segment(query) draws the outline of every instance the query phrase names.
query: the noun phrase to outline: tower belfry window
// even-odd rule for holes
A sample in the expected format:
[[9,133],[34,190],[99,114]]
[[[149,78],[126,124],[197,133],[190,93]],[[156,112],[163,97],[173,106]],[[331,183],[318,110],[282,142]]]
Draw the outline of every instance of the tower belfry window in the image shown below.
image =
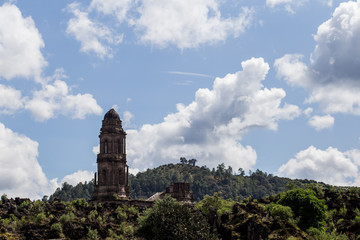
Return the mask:
[[104,144],[104,153],[108,153],[108,144],[107,139]]
[[125,144],[125,138],[123,138],[123,142],[122,146],[123,150],[122,148],[122,153],[125,154],[126,150],[126,144],[125,146],[126,142]]
[[115,153],[119,153],[119,143],[118,145],[119,140],[116,140],[114,145],[115,149]]
[[104,168],[102,171],[102,183],[105,184],[107,183],[107,176],[106,172],[107,172]]

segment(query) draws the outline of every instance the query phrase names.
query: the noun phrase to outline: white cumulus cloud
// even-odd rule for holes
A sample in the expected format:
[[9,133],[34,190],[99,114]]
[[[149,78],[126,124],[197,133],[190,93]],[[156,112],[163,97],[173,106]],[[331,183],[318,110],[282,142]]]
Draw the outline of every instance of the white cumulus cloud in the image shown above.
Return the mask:
[[112,52],[110,45],[116,45],[122,42],[123,36],[114,34],[107,26],[98,22],[94,22],[88,17],[88,13],[80,10],[80,3],[73,3],[68,5],[69,11],[75,16],[69,20],[66,32],[69,34],[74,36],[76,40],[80,42],[81,46],[80,51],[88,53],[93,52],[101,58],[107,57],[111,58],[113,57]]
[[273,8],[279,5],[284,6],[285,10],[289,12],[290,13],[295,13],[295,8],[300,6],[304,4],[304,3],[308,1],[309,0],[266,0],[266,5],[272,8]]
[[37,160],[38,154],[38,143],[23,135],[14,132],[10,129],[7,128],[0,122],[0,166],[1,164],[0,173],[0,192],[4,193],[11,197],[28,197],[33,199],[40,198],[45,194],[53,193],[57,186],[56,179],[52,180],[48,180]]
[[255,150],[250,146],[243,146],[240,142],[244,134],[252,128],[267,128],[275,130],[279,121],[285,119],[293,119],[302,113],[297,106],[281,103],[286,94],[283,89],[275,88],[268,89],[263,87],[262,82],[266,77],[270,66],[261,58],[253,58],[242,62],[242,70],[233,74],[228,74],[223,78],[216,78],[212,89],[200,89],[196,92],[194,101],[188,105],[178,104],[176,113],[167,115],[161,123],[152,125],[148,124],[143,125],[139,130],[128,130],[128,159],[132,167],[142,170],[146,168],[173,161],[177,162],[180,157],[195,158],[199,160],[199,164],[215,167],[222,162],[235,168],[249,169],[255,165],[257,156]]
[[355,149],[347,152],[342,152],[335,148],[330,147],[325,150],[318,149],[311,145],[310,147],[296,154],[295,158],[290,159],[287,163],[281,166],[278,171],[278,174],[282,176],[294,178],[299,178],[312,179],[334,185],[360,185],[360,180],[359,175],[360,151]]
[[47,84],[42,87],[42,89],[33,93],[33,98],[25,103],[25,108],[31,112],[34,117],[36,121],[44,121],[55,117],[59,114],[65,115],[74,118],[81,119],[85,118],[89,114],[94,114],[98,115],[102,113],[102,108],[98,105],[96,101],[91,94],[83,94],[71,95],[69,88],[65,82],[61,80],[55,80],[54,83]]
[[20,197],[34,199],[40,199],[45,195],[50,195],[54,193],[56,189],[66,182],[74,186],[80,182],[91,181],[95,175],[92,171],[80,170],[74,173],[65,176],[59,181],[57,179],[48,179],[42,169],[42,168],[37,159],[39,154],[38,149],[39,143],[21,134],[15,132],[0,123],[0,176],[0,194],[5,194],[9,197]]
[[[80,10],[80,4],[76,2],[68,5],[68,9],[75,15],[68,23],[67,32],[75,37],[81,44],[81,51],[87,52],[94,51],[99,57],[110,56],[111,58],[112,47],[122,40],[123,34],[116,36],[116,32],[122,31],[120,26],[125,22],[130,30],[134,31],[138,39],[141,43],[148,44],[162,48],[170,46],[174,46],[180,49],[192,48],[196,48],[202,45],[214,44],[225,41],[228,37],[237,37],[249,27],[252,20],[253,10],[245,7],[238,10],[238,13],[233,16],[223,17],[221,10],[222,1],[216,0],[184,0],[180,1],[174,0],[92,0],[88,8],[84,10]],[[116,19],[111,27],[102,23],[102,16],[109,16]]]
[[36,27],[32,17],[23,17],[18,7],[12,4],[6,3],[0,7],[0,76],[8,80],[17,77],[34,78],[40,82],[42,70],[47,64],[40,50],[45,47],[41,35]]
[[22,91],[6,85],[0,84],[0,114],[14,114],[16,110],[25,109],[30,110],[36,120],[43,121],[55,117],[59,114],[81,119],[90,114],[101,114],[103,111],[91,94],[81,94],[73,95],[64,81],[60,80],[52,81],[64,77],[63,69],[56,69],[54,76],[49,77],[43,76],[43,69],[47,64],[41,52],[44,45],[42,38],[31,17],[23,17],[21,12],[17,6],[9,3],[4,3],[0,8],[0,77],[9,80],[16,77],[27,78],[32,78],[36,82],[41,84],[41,90],[33,92],[33,96],[23,96]]
[[308,121],[309,125],[313,127],[318,131],[328,128],[331,128],[334,124],[335,121],[333,117],[329,115],[320,116],[316,115],[317,116],[314,116]]
[[79,183],[81,182],[83,183],[91,181],[94,177],[94,172],[83,170],[78,170],[77,172],[67,175],[64,177],[62,179],[60,183],[61,184],[65,183],[65,182],[71,185],[75,186]]
[[311,107],[308,108],[303,111],[303,112],[305,116],[309,117],[313,111],[313,108],[309,108]]
[[360,115],[360,95],[358,94],[360,90],[360,58],[358,58],[360,51],[359,38],[360,40],[360,0],[341,3],[335,10],[331,18],[319,26],[316,34],[314,37],[317,43],[311,58],[311,63],[308,65],[302,61],[302,56],[288,54],[275,61],[278,76],[284,79],[291,85],[303,87],[310,90],[310,95],[306,100],[307,103],[319,103],[322,110],[326,113],[347,113]]
[[92,152],[96,155],[100,153],[100,145],[99,144],[97,145],[92,148]]
[[37,159],[39,153],[38,151],[39,143],[26,136],[19,134],[4,126],[4,124],[0,123],[0,166],[0,194],[5,194],[9,197],[20,197],[34,199],[40,199],[45,195],[50,195],[54,193],[56,188],[65,182],[75,186],[79,182],[91,181],[93,179],[94,173],[89,171],[81,170],[63,177],[61,181],[57,179],[48,179],[42,169],[42,168]]
[[3,114],[11,114],[15,112],[17,110],[23,107],[23,101],[24,101],[21,95],[22,95],[20,91],[15,89],[11,87],[0,84],[0,113]]
[[127,127],[131,125],[131,121],[134,116],[131,112],[127,111],[126,110],[123,114],[123,123],[124,127]]
[[145,43],[150,43],[161,47],[165,47],[169,45],[174,45],[181,49],[197,47],[202,44],[212,44],[226,40],[230,36],[237,36],[241,33],[249,26],[252,12],[251,10],[245,8],[240,12],[238,16],[231,18],[222,18],[220,10],[220,1],[214,0],[185,0],[181,1],[173,0],[151,0],[149,1],[141,1],[141,5],[138,9],[140,17],[134,21],[135,26],[141,34],[140,40]]
[[105,15],[115,15],[119,22],[123,22],[126,18],[128,12],[135,3],[135,1],[133,0],[92,0],[89,7],[90,10],[94,10],[94,9],[104,14]]

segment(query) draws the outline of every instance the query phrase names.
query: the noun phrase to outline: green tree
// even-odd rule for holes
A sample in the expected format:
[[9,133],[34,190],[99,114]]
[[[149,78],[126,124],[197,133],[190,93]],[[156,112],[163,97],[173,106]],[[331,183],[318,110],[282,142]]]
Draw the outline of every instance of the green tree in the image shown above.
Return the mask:
[[183,164],[187,164],[188,162],[188,161],[185,157],[181,157],[180,160],[181,163]]
[[239,174],[238,172],[239,176],[240,176],[244,177],[245,175],[245,171],[241,168],[239,168],[238,170]]
[[210,209],[214,210],[219,217],[226,212],[231,213],[233,207],[235,203],[235,201],[230,200],[226,200],[221,197],[221,192],[216,192],[213,196],[205,195],[204,199],[200,201],[196,207],[206,216],[208,216],[211,214]]
[[297,188],[299,189],[294,189],[286,191],[284,195],[279,199],[278,204],[285,206],[289,206],[292,210],[295,216],[300,218],[298,224],[301,229],[305,230],[311,227],[319,228],[323,226],[325,222],[326,216],[326,211],[327,207],[324,202],[325,201],[320,200],[315,196],[315,192],[310,189],[305,189]]
[[188,160],[188,163],[193,166],[195,166],[195,165],[197,161],[196,159],[192,159]]
[[139,226],[137,230],[137,235],[146,239],[169,240],[173,240],[182,239],[187,240],[194,239],[199,240],[204,239],[216,239],[214,235],[210,232],[209,227],[204,217],[198,212],[192,212],[189,206],[184,205],[169,197],[167,197],[162,200],[157,200],[153,208],[146,210],[143,216],[139,217]]

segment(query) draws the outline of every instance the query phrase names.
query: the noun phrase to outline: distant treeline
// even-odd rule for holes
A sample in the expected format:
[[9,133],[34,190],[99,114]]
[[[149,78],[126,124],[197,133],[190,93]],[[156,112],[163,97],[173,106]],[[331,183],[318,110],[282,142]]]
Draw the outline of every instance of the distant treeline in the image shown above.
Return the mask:
[[[284,191],[288,188],[299,187],[305,187],[314,184],[321,185],[326,188],[330,188],[328,185],[310,180],[294,180],[287,178],[278,177],[259,170],[249,173],[248,177],[241,168],[235,174],[231,167],[226,168],[224,164],[219,164],[217,168],[211,170],[205,166],[200,167],[193,164],[183,164],[169,164],[146,170],[135,175],[130,174],[129,178],[130,184],[130,193],[132,198],[137,199],[145,199],[153,195],[154,193],[163,191],[174,182],[189,182],[191,185],[191,189],[194,195],[194,200],[199,201],[203,199],[205,195],[212,195],[217,192],[222,192],[222,196],[226,199],[241,200],[248,197],[258,199]],[[87,200],[91,199],[93,188],[93,180],[73,186],[65,183],[52,194],[49,199],[51,201],[55,198],[64,201],[72,201],[76,199],[83,198]]]

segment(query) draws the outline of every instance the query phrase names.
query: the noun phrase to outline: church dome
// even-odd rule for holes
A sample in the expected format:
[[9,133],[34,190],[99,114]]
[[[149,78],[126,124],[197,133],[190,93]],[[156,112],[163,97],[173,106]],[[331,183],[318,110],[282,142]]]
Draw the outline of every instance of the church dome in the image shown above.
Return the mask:
[[111,119],[116,120],[120,120],[119,114],[112,108],[113,109],[111,109],[105,114],[104,119],[104,120],[108,119],[109,120]]

